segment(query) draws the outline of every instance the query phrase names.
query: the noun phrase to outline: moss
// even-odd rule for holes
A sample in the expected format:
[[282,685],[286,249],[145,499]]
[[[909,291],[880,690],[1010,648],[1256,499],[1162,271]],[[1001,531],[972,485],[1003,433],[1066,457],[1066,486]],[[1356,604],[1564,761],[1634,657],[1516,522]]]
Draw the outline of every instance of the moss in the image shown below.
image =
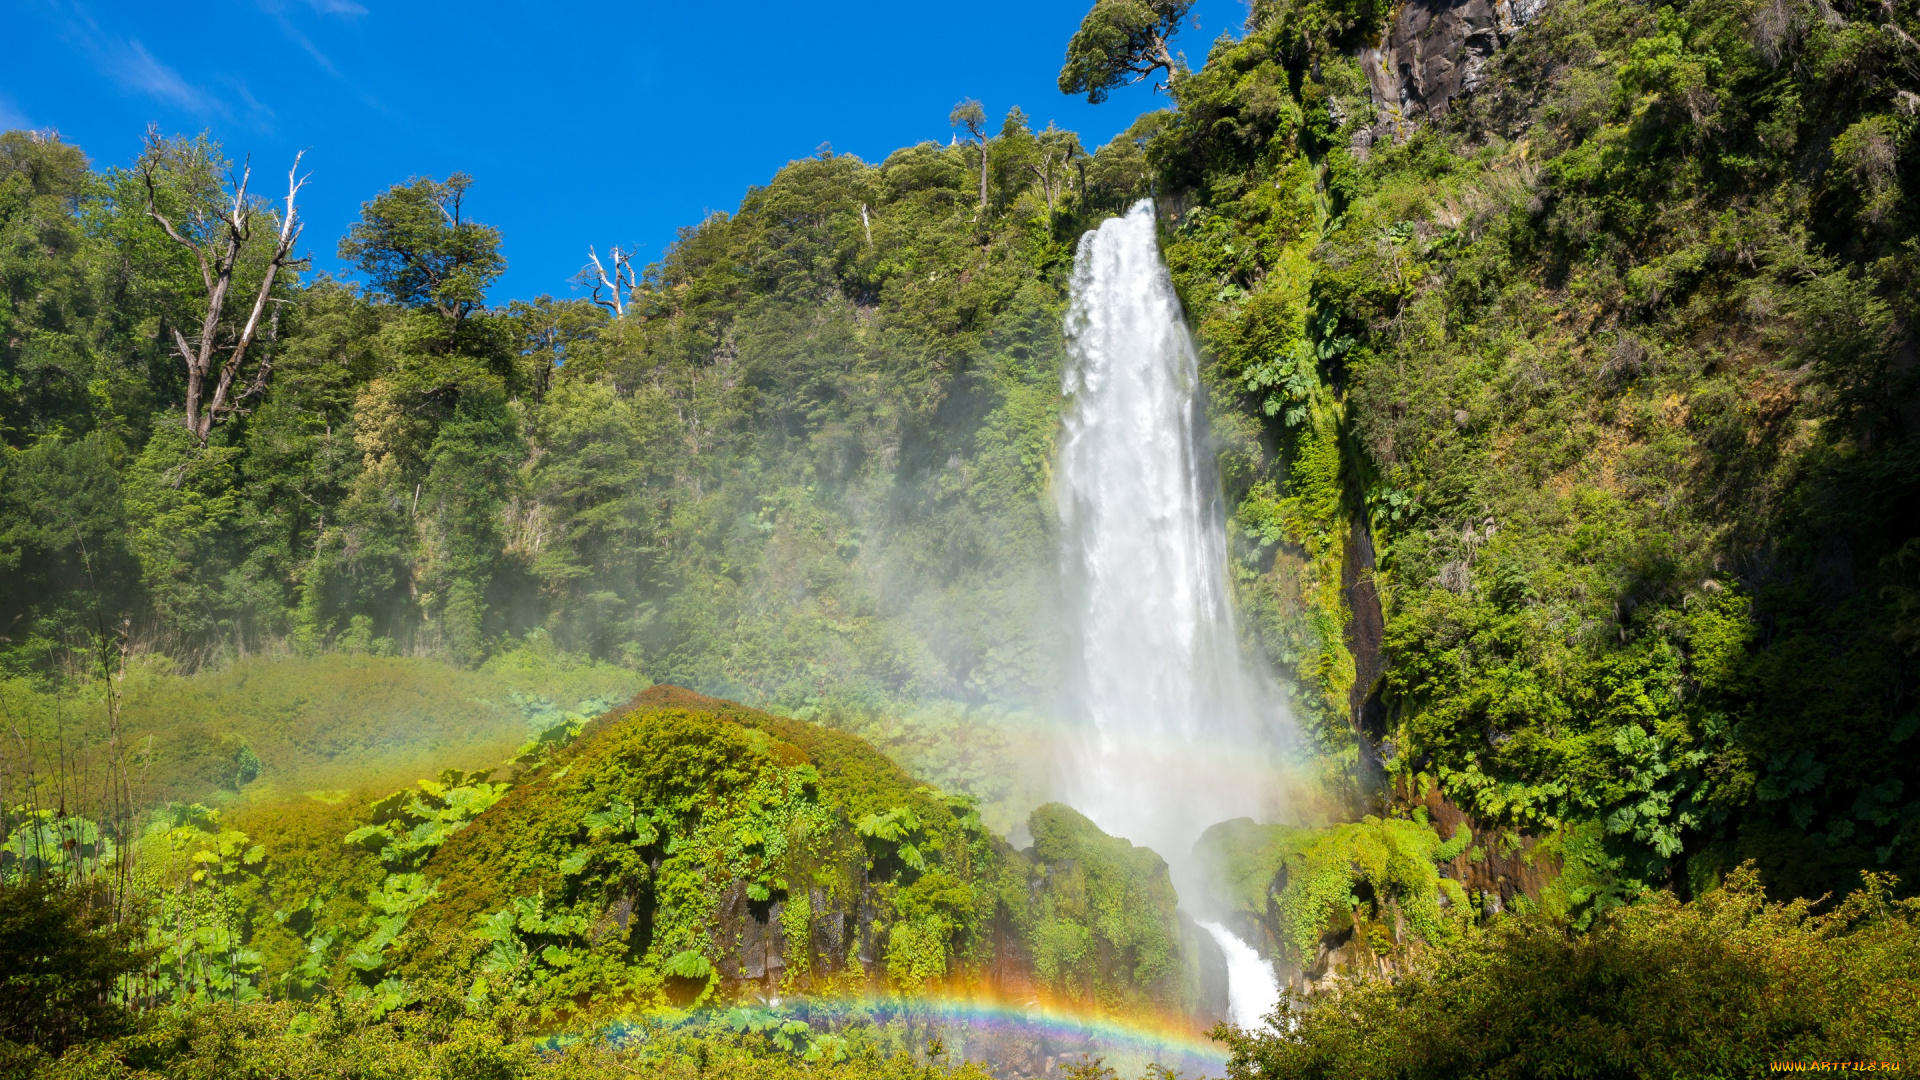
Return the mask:
[[856,818],[904,805],[928,814],[945,811],[936,789],[915,779],[862,738],[812,722],[781,716],[722,699],[709,697],[675,686],[659,685],[639,694],[627,707],[607,714],[582,733],[589,737],[595,729],[617,724],[629,716],[670,708],[700,711],[770,735],[795,750],[816,767],[826,784],[826,795],[850,817]]
[[[576,739],[523,768],[500,803],[449,839],[422,869],[439,896],[417,914],[409,964],[418,970],[425,950],[448,935],[490,934],[498,954],[487,992],[534,992],[588,1001],[642,993],[648,984],[670,994],[699,958],[707,982],[747,977],[735,965],[752,923],[779,922],[763,931],[785,946],[786,984],[794,990],[829,984],[856,966],[861,942],[840,937],[827,955],[817,954],[813,926],[873,927],[892,986],[912,992],[956,973],[960,962],[979,959],[998,893],[980,875],[998,871],[996,848],[967,801],[941,797],[854,736],[671,687],[657,687],[584,727]],[[539,914],[502,915],[537,899]]]
[[916,993],[947,974],[947,943],[949,928],[945,920],[935,915],[926,915],[918,918],[898,920],[889,930],[886,956],[888,972],[895,986],[909,993]]
[[1066,806],[1055,803],[1036,808],[1029,820],[1038,879],[1032,903],[1030,929],[1036,973],[1056,990],[1109,1008],[1178,1004],[1182,990],[1177,901],[1165,863],[1157,854],[1101,832],[1088,818]]
[[1349,928],[1376,930],[1369,942],[1381,954],[1399,951],[1416,939],[1436,946],[1452,941],[1466,898],[1458,883],[1441,877],[1436,864],[1446,852],[1457,855],[1467,839],[1464,834],[1446,842],[1425,822],[1369,816],[1361,821],[1319,829],[1257,824],[1245,818],[1210,827],[1196,848],[1214,869],[1226,902],[1265,925],[1278,946],[1294,961],[1311,965],[1319,941],[1327,932]]
[[[539,894],[565,897],[578,905],[609,904],[623,887],[649,892],[657,909],[653,941],[635,944],[670,956],[687,949],[709,950],[709,923],[719,899],[711,871],[758,876],[792,839],[785,829],[799,823],[804,841],[808,778],[805,764],[782,765],[765,736],[711,715],[668,708],[626,718],[626,722],[608,726],[511,793],[498,809],[452,840],[428,865],[428,872],[441,880],[442,900],[434,920],[458,926],[499,907],[510,897]],[[627,835],[596,841],[588,817],[606,813],[616,802],[643,810],[655,824],[648,843]],[[580,880],[570,881],[569,866],[578,866]],[[567,861],[587,853],[584,864]]]
[[780,925],[789,977],[804,977],[810,973],[812,966],[811,946],[813,925],[811,899],[811,891],[803,885],[790,896],[783,906],[780,917]]
[[[301,996],[303,989],[296,974],[314,955],[311,942],[329,926],[356,926],[367,916],[366,885],[379,879],[382,872],[377,853],[345,844],[342,838],[365,819],[370,799],[361,794],[309,796],[245,805],[229,813],[225,820],[231,827],[250,836],[267,854],[265,868],[239,885],[245,904],[254,911],[249,945],[261,953],[264,971],[278,974],[279,984],[271,988],[280,996]],[[309,970],[307,982],[319,978],[320,970]]]

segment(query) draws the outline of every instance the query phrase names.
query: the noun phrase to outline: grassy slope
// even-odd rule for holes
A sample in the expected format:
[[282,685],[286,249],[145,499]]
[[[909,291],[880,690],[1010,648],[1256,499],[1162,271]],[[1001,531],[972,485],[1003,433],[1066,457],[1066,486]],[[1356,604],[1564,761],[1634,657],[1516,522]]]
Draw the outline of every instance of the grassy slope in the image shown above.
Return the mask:
[[[170,802],[232,803],[236,798],[271,799],[316,790],[385,790],[449,768],[485,768],[504,762],[529,735],[529,719],[585,702],[622,700],[647,683],[638,674],[610,666],[579,663],[546,651],[523,650],[503,655],[476,671],[429,659],[340,654],[245,659],[219,671],[179,677],[160,667],[134,667],[123,686],[122,731],[135,756],[132,777],[136,801],[147,806]],[[42,798],[57,796],[61,778],[51,764],[64,740],[71,766],[70,786],[84,789],[99,768],[107,712],[96,687],[50,694],[21,679],[0,684],[0,704],[36,751]]]

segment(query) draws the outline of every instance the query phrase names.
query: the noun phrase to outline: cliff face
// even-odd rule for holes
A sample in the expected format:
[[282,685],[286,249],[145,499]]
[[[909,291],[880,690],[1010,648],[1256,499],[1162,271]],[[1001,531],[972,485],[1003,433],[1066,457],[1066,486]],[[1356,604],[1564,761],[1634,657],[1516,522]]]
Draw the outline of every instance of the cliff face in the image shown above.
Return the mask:
[[1398,9],[1379,45],[1362,49],[1359,56],[1378,110],[1378,120],[1355,145],[1363,149],[1379,138],[1403,138],[1420,122],[1445,116],[1452,101],[1478,88],[1487,77],[1488,60],[1535,18],[1547,0],[1410,0]]
[[[1524,847],[1526,834],[1552,841],[1573,903],[1609,903],[1648,887],[1706,889],[1747,859],[1762,865],[1770,889],[1799,897],[1851,889],[1863,873],[1920,867],[1915,612],[1920,611],[1920,20],[1912,5],[1732,0],[1688,4],[1415,0],[1399,7],[1268,0],[1175,91],[1180,105],[1147,144],[1177,202],[1165,248],[1208,359],[1246,570],[1234,581],[1248,626],[1299,688],[1300,726],[1326,750],[1328,785],[1354,784],[1350,803],[1388,813],[1469,814],[1476,832],[1515,838],[1488,849],[1488,868]],[[1541,886],[1532,867],[1458,869],[1500,906]]]

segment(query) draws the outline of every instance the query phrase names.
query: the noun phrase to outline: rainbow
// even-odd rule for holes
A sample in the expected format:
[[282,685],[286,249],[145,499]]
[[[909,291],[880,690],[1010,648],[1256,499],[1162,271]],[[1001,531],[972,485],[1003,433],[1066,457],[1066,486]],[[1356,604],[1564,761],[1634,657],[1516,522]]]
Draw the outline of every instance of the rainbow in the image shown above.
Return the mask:
[[1148,1013],[1114,1014],[1034,999],[1019,1001],[977,996],[864,996],[799,998],[738,1006],[723,1006],[649,1014],[643,1021],[618,1021],[602,1029],[599,1035],[613,1045],[644,1041],[664,1030],[765,1030],[769,1021],[801,1020],[812,1033],[880,1033],[884,1044],[922,1056],[941,1055],[948,1062],[978,1061],[998,1074],[1037,1075],[1057,1073],[1057,1066],[1097,1056],[1124,1077],[1142,1076],[1150,1063],[1176,1070],[1184,1078],[1225,1076],[1226,1048],[1197,1030],[1189,1017]]
[[1060,1051],[1055,1055],[1075,1059],[1085,1054],[1104,1058],[1124,1076],[1139,1076],[1149,1062],[1176,1068],[1183,1076],[1222,1076],[1227,1058],[1225,1047],[1195,1030],[1189,1020],[1150,1014],[1136,1015],[1101,1013],[1038,1002],[1011,1002],[988,999],[934,998],[914,1003],[942,1030],[943,1038],[953,1047],[955,1060],[978,1058],[967,1051],[969,1043],[992,1045],[1003,1040],[1037,1040]]

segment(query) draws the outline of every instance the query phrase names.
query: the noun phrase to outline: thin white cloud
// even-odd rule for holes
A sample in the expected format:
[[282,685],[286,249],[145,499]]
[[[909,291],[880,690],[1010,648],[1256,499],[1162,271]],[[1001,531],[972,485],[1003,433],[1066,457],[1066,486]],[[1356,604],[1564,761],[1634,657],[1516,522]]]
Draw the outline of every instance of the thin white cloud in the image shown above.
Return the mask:
[[105,73],[127,88],[173,104],[195,113],[226,113],[227,109],[218,99],[189,83],[173,69],[154,58],[137,39],[126,39],[109,43]]
[[228,82],[246,107],[246,119],[257,128],[271,129],[277,117],[273,109],[253,96],[244,81],[233,80]]
[[97,70],[123,87],[200,115],[229,115],[228,107],[218,97],[185,79],[176,71],[152,55],[139,40],[104,32],[84,6],[76,2],[70,5],[70,12],[63,12],[66,36],[89,56]]
[[[369,107],[381,112],[390,112],[387,107],[342,73],[328,56],[317,47],[312,40],[297,27],[289,16],[285,0],[256,0],[259,9],[274,19],[288,39],[305,51],[325,72],[350,90]],[[348,0],[306,0],[315,10],[352,17],[367,13],[365,8]]]
[[29,130],[34,128],[32,121],[21,111],[10,97],[0,94],[0,130]]
[[261,4],[261,9],[273,17],[287,37],[309,54],[322,69],[335,78],[342,78],[341,74],[328,56],[324,53],[288,19],[282,5],[268,1]]

